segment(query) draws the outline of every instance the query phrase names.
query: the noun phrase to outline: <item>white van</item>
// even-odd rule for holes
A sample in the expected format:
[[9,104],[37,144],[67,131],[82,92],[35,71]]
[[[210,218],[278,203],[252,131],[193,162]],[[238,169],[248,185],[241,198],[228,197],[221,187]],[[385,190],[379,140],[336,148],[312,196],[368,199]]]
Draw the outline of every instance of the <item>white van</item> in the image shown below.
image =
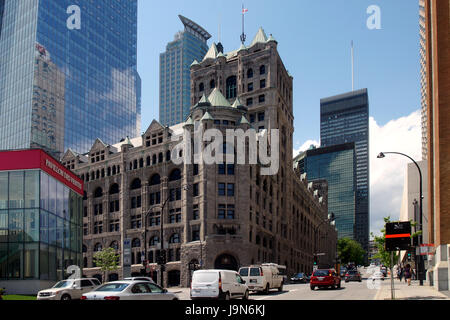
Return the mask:
[[249,294],[249,290],[243,279],[237,272],[228,270],[198,270],[193,273],[192,283],[191,283],[190,296],[192,300],[199,299],[220,299],[229,300],[235,298],[241,298],[247,301]]
[[239,273],[248,285],[249,290],[254,291],[263,291],[267,294],[269,293],[270,289],[277,288],[280,293],[283,289],[283,276],[279,274],[278,268],[275,265],[263,264],[261,265],[254,265],[243,267],[239,269]]

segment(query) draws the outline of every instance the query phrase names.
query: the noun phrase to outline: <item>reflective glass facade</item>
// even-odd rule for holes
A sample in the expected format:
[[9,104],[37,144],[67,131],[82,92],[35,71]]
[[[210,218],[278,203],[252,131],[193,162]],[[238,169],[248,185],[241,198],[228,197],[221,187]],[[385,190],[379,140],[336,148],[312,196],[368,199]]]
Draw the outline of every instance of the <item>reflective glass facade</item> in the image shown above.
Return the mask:
[[[18,149],[38,146],[57,154],[69,148],[81,153],[87,152],[96,138],[100,138],[106,143],[113,143],[127,136],[140,135],[140,123],[141,107],[140,102],[141,84],[137,69],[137,0],[120,1],[98,0],[30,0],[24,1],[0,0],[0,12],[4,12],[1,20],[0,60],[0,149]],[[72,29],[67,26],[80,17],[80,29]],[[69,6],[78,6],[80,15],[73,11],[67,13]]]
[[355,144],[356,160],[356,239],[363,247],[367,252],[369,237],[369,149],[369,106],[367,89],[364,89],[324,99],[321,100],[321,147],[325,147],[352,142]]
[[206,33],[200,34],[197,30],[202,30],[201,27],[190,21],[192,28],[185,23],[185,30],[176,34],[173,42],[167,43],[166,52],[160,54],[160,123],[167,126],[171,126],[185,121],[189,114],[191,105],[190,102],[191,86],[190,79],[190,67],[194,60],[202,61],[208,50],[207,41],[211,35]]
[[81,266],[82,226],[82,196],[70,189],[60,182],[41,170],[20,170],[16,171],[0,171],[0,280],[47,280],[54,281],[63,279],[67,276],[64,272],[68,266],[73,265]]
[[303,160],[304,170],[302,173],[306,172],[308,181],[312,181],[320,179],[325,179],[328,183],[328,209],[329,213],[334,213],[336,217],[336,227],[338,231],[338,239],[345,237],[352,239],[356,239],[355,231],[356,223],[355,207],[356,203],[355,170],[356,162],[354,144],[350,143],[331,147],[314,149],[306,151],[306,156]]

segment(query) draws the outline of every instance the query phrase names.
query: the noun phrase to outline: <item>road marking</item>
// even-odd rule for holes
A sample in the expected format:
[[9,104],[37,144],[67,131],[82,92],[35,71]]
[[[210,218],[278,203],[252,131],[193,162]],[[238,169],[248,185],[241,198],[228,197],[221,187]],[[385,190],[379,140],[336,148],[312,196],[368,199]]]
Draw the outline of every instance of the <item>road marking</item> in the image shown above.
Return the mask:
[[[273,297],[274,296],[270,296],[270,295],[265,297],[254,299],[255,300],[260,300],[269,299]],[[286,292],[283,293],[286,293],[295,292],[299,290],[297,289],[294,289],[290,290]]]

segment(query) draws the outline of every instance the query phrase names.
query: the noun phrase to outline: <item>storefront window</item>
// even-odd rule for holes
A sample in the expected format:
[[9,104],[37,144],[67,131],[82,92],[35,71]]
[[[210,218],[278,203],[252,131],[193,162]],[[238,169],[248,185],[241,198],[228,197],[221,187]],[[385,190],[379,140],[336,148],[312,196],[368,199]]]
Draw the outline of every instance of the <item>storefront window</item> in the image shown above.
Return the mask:
[[8,241],[11,242],[21,242],[24,240],[23,237],[23,210],[9,210],[9,237]]
[[10,172],[9,177],[9,208],[23,208],[24,206],[24,174],[23,170],[18,172]]
[[41,173],[41,178],[40,195],[41,209],[49,210],[49,201],[48,186],[48,182],[49,178],[48,175],[42,172]]
[[8,263],[7,270],[8,278],[13,279],[20,279],[22,274],[23,274],[22,269],[23,263],[23,243],[11,243],[10,241],[8,248]]
[[49,241],[49,221],[48,214],[46,211],[42,210],[40,210],[40,241],[44,243],[48,243]]
[[0,172],[0,210],[3,209],[7,209],[8,207],[8,188],[5,186],[8,186],[8,172]]
[[53,178],[49,177],[49,207],[48,211],[56,214],[56,182]]
[[48,264],[49,258],[48,249],[48,245],[41,243],[40,246],[40,264],[39,262],[40,268],[40,279],[43,280],[48,280],[49,278],[49,262]]
[[57,225],[56,218],[54,215],[50,214],[48,214],[48,220],[49,228],[48,226],[49,238],[49,244],[52,245],[57,245]]
[[39,240],[39,210],[37,209],[26,209],[25,212],[25,242],[38,242]]
[[8,248],[8,244],[6,243],[0,243],[0,257],[2,257],[2,259],[0,259],[0,279],[6,279],[7,275],[7,259],[4,258],[7,257],[8,253],[7,248]]
[[25,174],[25,208],[38,208],[39,206],[39,171],[26,171]]
[[39,244],[37,243],[31,243],[29,244],[25,244],[24,259],[24,278],[27,279],[38,279],[39,277]]

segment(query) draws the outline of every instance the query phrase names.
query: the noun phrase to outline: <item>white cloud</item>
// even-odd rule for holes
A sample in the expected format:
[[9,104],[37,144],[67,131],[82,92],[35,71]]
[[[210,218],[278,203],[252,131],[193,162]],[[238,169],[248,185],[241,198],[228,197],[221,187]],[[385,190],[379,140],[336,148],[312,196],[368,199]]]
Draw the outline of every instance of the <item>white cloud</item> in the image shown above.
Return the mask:
[[[383,218],[389,216],[393,219],[399,219],[403,192],[404,178],[407,163],[411,161],[400,155],[388,155],[383,159],[376,158],[380,152],[400,152],[408,155],[417,161],[421,160],[421,118],[420,109],[407,116],[392,120],[383,126],[378,125],[373,117],[369,118],[370,141],[370,230],[375,234],[380,234],[380,230],[384,227],[384,222]],[[294,150],[294,156],[300,152],[308,149],[311,144],[319,146],[318,142],[314,140],[308,140],[299,148]]]
[[301,146],[297,149],[294,149],[293,152],[294,157],[295,157],[301,152],[308,150],[311,146],[312,145],[316,146],[314,147],[319,147],[320,145],[320,143],[315,140],[308,140]]
[[383,159],[376,158],[380,152],[400,152],[408,155],[417,161],[421,160],[421,120],[420,109],[407,116],[393,120],[380,127],[372,116],[369,121],[370,131],[370,217],[370,227],[372,232],[379,235],[379,230],[383,228],[384,224],[383,218],[389,216],[393,219],[399,219],[403,190],[404,178],[407,163],[411,162],[405,156],[390,154]]

